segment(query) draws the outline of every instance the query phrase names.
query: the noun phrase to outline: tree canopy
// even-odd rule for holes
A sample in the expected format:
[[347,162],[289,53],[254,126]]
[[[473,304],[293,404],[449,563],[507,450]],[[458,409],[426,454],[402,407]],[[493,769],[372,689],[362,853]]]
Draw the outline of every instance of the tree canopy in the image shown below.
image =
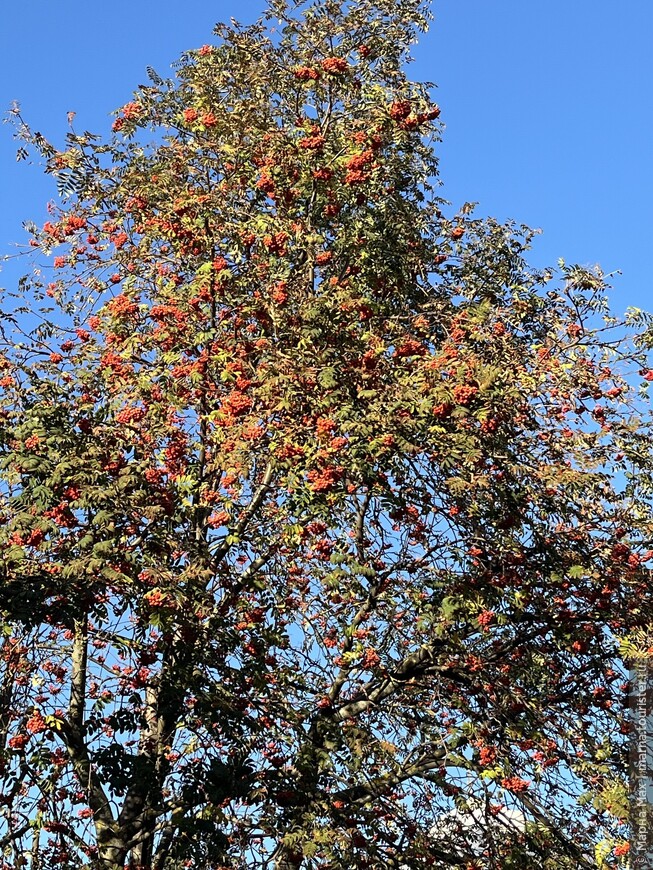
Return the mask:
[[156,74],[117,112],[109,138],[72,130],[57,149],[14,112],[22,157],[38,153],[59,187],[47,223],[29,227],[34,270],[4,296],[0,365],[0,608],[4,615],[0,697],[3,867],[115,870],[411,868],[615,868],[627,853],[625,678],[617,647],[651,622],[651,441],[641,390],[653,376],[647,365],[650,321],[633,311],[622,322],[609,313],[601,271],[560,264],[557,270],[533,270],[526,261],[530,229],[477,217],[469,203],[454,213],[438,195],[439,110],[428,87],[407,78],[408,49],[429,19],[421,0],[319,0],[306,4],[271,0],[264,20],[252,26],[218,25],[216,43],[183,54],[172,81]]

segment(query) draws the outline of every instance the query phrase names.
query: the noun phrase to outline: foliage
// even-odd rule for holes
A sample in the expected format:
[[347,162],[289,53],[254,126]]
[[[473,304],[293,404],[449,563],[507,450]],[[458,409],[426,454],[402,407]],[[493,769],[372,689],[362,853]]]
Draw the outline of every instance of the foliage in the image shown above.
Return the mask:
[[[647,320],[637,312],[623,325],[608,315],[602,274],[562,263],[558,274],[529,270],[525,258],[531,231],[475,217],[469,205],[450,218],[436,193],[439,110],[405,72],[409,46],[428,20],[420,0],[319,0],[307,6],[272,0],[266,22],[217,27],[218,44],[184,54],[172,82],[155,74],[116,115],[110,141],[72,130],[62,151],[31,131],[15,110],[22,146],[41,153],[61,195],[44,227],[31,227],[36,268],[4,302],[0,447],[2,662],[2,760],[5,867],[184,868],[549,868],[611,866],[626,852],[624,677],[616,658],[618,639],[634,636],[650,622],[650,440],[632,375],[653,379],[645,361]],[[442,821],[455,808],[480,820],[471,839]],[[501,806],[522,812],[523,826],[502,824]]]

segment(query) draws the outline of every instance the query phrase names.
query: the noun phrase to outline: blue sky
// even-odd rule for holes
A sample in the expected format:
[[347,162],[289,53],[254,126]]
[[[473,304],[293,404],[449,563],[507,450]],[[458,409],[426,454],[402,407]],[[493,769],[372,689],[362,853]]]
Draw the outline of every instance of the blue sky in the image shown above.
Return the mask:
[[[534,264],[555,263],[558,257],[584,264],[601,263],[605,271],[621,270],[612,293],[613,306],[618,313],[630,305],[653,309],[653,289],[648,266],[653,234],[650,200],[653,196],[652,121],[650,89],[653,82],[653,3],[649,0],[631,0],[623,5],[601,0],[435,0],[433,27],[416,48],[411,77],[437,83],[436,95],[447,129],[440,150],[443,194],[456,205],[466,201],[479,201],[478,213],[516,220],[543,229],[532,254]],[[181,51],[210,42],[214,22],[234,16],[246,23],[257,18],[264,0],[233,0],[142,3],[115,0],[110,4],[81,4],[67,0],[34,0],[30,3],[10,3],[2,10],[5,36],[0,60],[0,109],[18,99],[31,126],[62,145],[68,110],[77,111],[76,128],[107,134],[112,110],[128,100],[134,87],[147,81],[145,67],[150,65],[165,75]],[[46,200],[54,196],[53,184],[35,168],[17,162],[9,125],[0,128],[0,254],[8,252],[10,243],[24,238],[21,220],[44,221]],[[10,286],[18,271],[10,263],[0,277],[0,286]]]

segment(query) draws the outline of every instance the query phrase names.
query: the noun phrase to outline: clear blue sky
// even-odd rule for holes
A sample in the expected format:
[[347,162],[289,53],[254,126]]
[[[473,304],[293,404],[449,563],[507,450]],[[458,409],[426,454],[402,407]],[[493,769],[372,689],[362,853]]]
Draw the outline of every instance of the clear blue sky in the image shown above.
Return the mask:
[[[435,0],[433,26],[415,50],[412,78],[434,81],[447,130],[440,151],[443,194],[457,205],[467,200],[479,201],[479,213],[514,219],[544,229],[531,258],[538,264],[553,263],[562,255],[568,262],[601,263],[605,271],[622,270],[611,298],[617,313],[629,305],[653,309],[653,285],[649,272],[649,254],[653,252],[653,183],[651,86],[653,82],[653,0],[529,0]],[[107,133],[110,111],[128,100],[134,87],[145,82],[147,64],[164,74],[182,51],[211,41],[214,22],[232,16],[250,23],[263,8],[263,0],[126,2],[80,4],[71,0],[33,0],[29,3],[7,3],[2,14],[5,35],[0,61],[0,109],[18,99],[30,124],[61,145],[69,109],[77,112],[76,129]],[[36,168],[17,163],[9,125],[0,128],[0,254],[7,252],[10,242],[23,239],[22,219],[45,220],[44,204],[54,195],[53,185]],[[0,287],[14,282],[15,268],[4,266]]]

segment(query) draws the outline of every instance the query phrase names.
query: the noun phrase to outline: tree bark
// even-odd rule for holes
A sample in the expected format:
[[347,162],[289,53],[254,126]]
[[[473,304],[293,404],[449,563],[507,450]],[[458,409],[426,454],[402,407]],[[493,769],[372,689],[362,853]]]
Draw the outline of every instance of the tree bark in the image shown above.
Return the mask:
[[303,854],[280,844],[274,866],[275,870],[299,870],[303,862]]
[[105,831],[101,833],[99,828],[96,828],[98,837],[98,853],[100,860],[102,870],[124,870],[125,862],[127,854],[127,848],[123,840],[112,831]]

